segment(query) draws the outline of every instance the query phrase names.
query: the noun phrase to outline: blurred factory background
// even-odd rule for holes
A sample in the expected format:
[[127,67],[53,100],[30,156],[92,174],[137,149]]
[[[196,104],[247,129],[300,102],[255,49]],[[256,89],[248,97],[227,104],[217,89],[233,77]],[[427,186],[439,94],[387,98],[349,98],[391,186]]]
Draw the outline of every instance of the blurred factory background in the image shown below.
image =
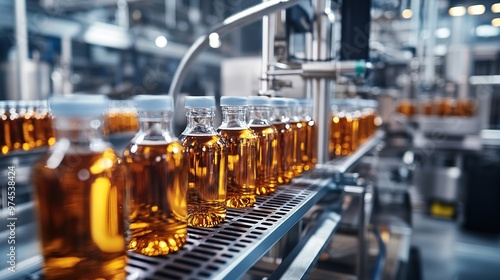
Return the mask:
[[[315,98],[316,116],[329,125],[330,109],[346,100],[368,99],[378,101],[377,111],[382,121],[379,130],[384,132],[382,142],[356,160],[357,165],[351,171],[364,180],[364,199],[357,198],[355,190],[344,198],[354,206],[346,208],[342,215],[343,223],[320,256],[310,279],[500,279],[500,2],[493,0],[370,0],[319,1],[313,0],[291,12],[277,12],[277,26],[270,25],[271,34],[264,33],[261,19],[226,34],[211,33],[205,50],[196,58],[178,92],[175,128],[179,133],[184,126],[185,118],[181,102],[184,95],[210,95],[218,98],[223,95],[275,95],[298,98]],[[175,72],[182,58],[198,37],[207,33],[230,16],[261,3],[257,0],[0,0],[0,100],[43,100],[55,94],[83,93],[101,95],[120,100],[140,94],[165,94],[169,92]],[[313,60],[322,62],[363,60],[363,71],[344,75],[341,70],[329,80],[329,90],[319,100],[311,89],[313,77],[326,78],[322,71],[308,72],[304,65]],[[329,54],[312,56],[307,18],[313,18],[320,1],[329,24]],[[29,186],[30,166],[37,153],[18,153],[13,157],[3,155],[2,167],[15,160],[21,166],[18,185]],[[264,262],[277,252],[269,252],[243,278],[261,280],[276,262]],[[34,248],[18,253],[28,274],[35,271],[41,260]],[[31,222],[18,228],[18,234],[33,248],[38,245],[30,237],[35,229]],[[17,203],[31,209],[31,189],[18,188]],[[5,264],[0,267],[0,279],[25,279],[10,275]],[[2,189],[0,205],[6,218],[6,189]],[[270,54],[263,51],[269,38],[273,38]],[[32,210],[26,210],[26,221],[33,221]],[[466,113],[460,114],[460,101],[468,108]],[[288,31],[279,30],[282,16]],[[366,220],[366,229],[357,218],[359,214]],[[367,263],[361,267],[359,255],[364,255]],[[326,99],[328,110],[317,108]],[[272,67],[262,66],[266,59],[273,62]],[[8,233],[2,231],[2,249]],[[313,217],[305,217],[301,223],[311,222]],[[319,148],[326,154],[327,146],[320,144]]]

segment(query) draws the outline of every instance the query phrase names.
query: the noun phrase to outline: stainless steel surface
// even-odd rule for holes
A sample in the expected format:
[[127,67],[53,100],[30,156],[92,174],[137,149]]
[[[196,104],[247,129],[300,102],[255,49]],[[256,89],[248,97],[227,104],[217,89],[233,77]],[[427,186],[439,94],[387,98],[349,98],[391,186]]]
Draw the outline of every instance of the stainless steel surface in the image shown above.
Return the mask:
[[499,85],[500,83],[500,75],[480,75],[476,76],[470,76],[469,79],[469,83],[472,85]]
[[[23,85],[26,92],[25,100],[29,100],[46,99],[50,93],[50,66],[46,63],[26,60],[23,64],[25,77],[29,82]],[[5,99],[17,100],[21,98],[17,83],[19,74],[17,62],[6,62],[0,65],[0,86],[1,84],[0,93],[4,91],[4,95],[0,97],[0,98]]]
[[454,136],[477,135],[479,134],[481,129],[483,128],[480,122],[480,116],[468,117],[448,117],[426,116],[422,116],[420,115],[416,117],[417,122],[419,125],[419,130],[426,134],[438,134]]
[[463,175],[460,167],[451,167],[429,166],[421,168],[416,168],[413,178],[414,178],[414,183],[424,197],[428,199],[437,200],[448,202],[456,202],[461,200],[463,193]]
[[221,36],[231,31],[259,20],[264,16],[274,13],[292,6],[301,1],[302,0],[269,0],[271,1],[264,2],[242,11],[224,20],[223,23],[213,28],[206,34],[198,38],[191,46],[180,62],[173,77],[169,90],[169,94],[175,99],[176,95],[179,91],[188,69],[194,60],[207,44],[209,35],[216,32],[220,36]]
[[283,261],[279,267],[268,279],[302,279],[307,277],[317,260],[319,256],[327,245],[338,226],[341,217],[338,213],[327,211],[319,217],[314,226],[305,236],[301,238],[301,242],[297,245],[287,258]]
[[17,54],[16,58],[17,68],[17,90],[18,90],[16,99],[25,100],[29,99],[27,87],[28,85],[28,79],[26,67],[26,64],[28,60],[28,37],[27,30],[28,28],[26,12],[26,0],[16,0],[15,3],[15,41]]
[[482,130],[480,134],[482,144],[485,145],[496,146],[500,146],[500,130]]
[[[280,186],[274,194],[258,197],[256,206],[245,209],[228,209],[227,221],[214,228],[188,228],[188,242],[185,247],[176,253],[162,257],[148,257],[130,252],[127,269],[129,275],[128,279],[185,279],[199,278],[220,279],[238,279],[258,260],[303,217],[306,212],[321,199],[328,190],[333,187],[331,179],[325,178],[310,177],[289,185]],[[34,247],[35,235],[31,234],[30,242],[23,243]],[[24,274],[20,273],[8,279],[23,279]]]
[[[267,71],[274,69],[273,63],[274,57],[274,42],[276,19],[276,14],[269,14],[271,15],[264,16],[262,20],[262,47],[261,70],[261,75],[260,79],[261,81],[260,94],[267,94],[271,89],[271,82],[269,79]],[[267,0],[263,0],[263,2],[267,2]]]
[[323,164],[320,164],[315,167],[318,169],[333,172],[337,174],[343,174],[347,172],[364,156],[382,142],[382,141],[385,136],[385,132],[380,130],[364,142],[354,153],[348,156],[335,158],[335,159]]

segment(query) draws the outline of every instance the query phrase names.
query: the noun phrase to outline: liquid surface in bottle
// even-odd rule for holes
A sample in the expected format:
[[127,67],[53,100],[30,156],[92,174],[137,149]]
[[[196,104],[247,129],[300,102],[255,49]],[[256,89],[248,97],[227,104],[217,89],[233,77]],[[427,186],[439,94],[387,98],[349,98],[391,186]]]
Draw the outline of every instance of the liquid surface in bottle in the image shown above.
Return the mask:
[[306,171],[312,169],[316,165],[317,161],[317,152],[318,134],[317,127],[315,121],[311,120],[302,121],[302,125],[305,129],[305,136],[303,140],[300,144],[303,168]]
[[44,160],[36,164],[34,172],[34,182],[42,250],[44,258],[44,279],[125,279],[126,255],[124,233],[124,216],[122,204],[125,184],[125,172],[117,157],[112,149],[107,149],[103,152],[79,153],[60,155],[56,153],[50,155]]
[[277,146],[278,174],[278,182],[281,184],[285,184],[289,182],[293,177],[292,165],[293,163],[292,153],[290,152],[292,148],[293,134],[290,124],[281,122],[274,122],[272,123],[278,131]]
[[226,216],[226,188],[227,184],[226,165],[226,153],[223,141],[219,135],[187,135],[181,134],[179,140],[183,147],[184,156],[188,159],[188,225],[199,227],[213,227],[224,221]]
[[123,132],[135,132],[139,129],[139,125],[138,121],[137,116],[134,112],[120,111],[114,112],[108,112],[105,116],[103,134],[106,135]]
[[129,144],[124,153],[124,158],[131,181],[130,188],[129,214],[130,220],[128,235],[129,242],[128,248],[143,255],[153,256],[164,255],[177,251],[186,243],[187,233],[187,163],[182,152],[182,147],[179,142],[163,143],[156,141],[144,141],[139,144]]
[[277,146],[278,142],[277,137],[278,137],[276,129],[270,125],[252,125],[251,128],[257,136],[256,147],[256,195],[263,195],[275,192],[278,181],[278,171]]
[[238,208],[252,207],[256,200],[256,149],[256,136],[251,129],[221,129],[218,131],[224,139],[226,144],[227,158],[227,190],[226,203],[227,207]]

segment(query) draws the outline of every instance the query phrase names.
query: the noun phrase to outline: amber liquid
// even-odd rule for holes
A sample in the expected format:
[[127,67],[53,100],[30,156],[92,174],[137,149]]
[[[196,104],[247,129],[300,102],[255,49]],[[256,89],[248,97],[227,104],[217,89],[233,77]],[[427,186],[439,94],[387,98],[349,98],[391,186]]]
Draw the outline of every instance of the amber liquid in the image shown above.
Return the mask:
[[289,182],[293,177],[293,173],[292,168],[293,164],[292,149],[293,134],[291,126],[287,123],[277,122],[276,123],[272,123],[278,132],[277,145],[278,174],[278,182],[281,184],[285,184]]
[[370,129],[369,124],[369,117],[368,113],[363,112],[360,118],[359,119],[358,140],[359,144],[360,145],[365,142],[370,135],[369,132]]
[[301,152],[301,160],[304,171],[310,170],[316,165],[317,161],[317,156],[318,134],[317,127],[315,121],[311,120],[306,121],[302,121],[302,125],[305,130],[304,136],[302,140],[299,144]]
[[227,185],[226,162],[227,158],[224,143],[222,139],[219,135],[187,135],[181,134],[179,140],[182,145],[184,154],[188,161],[188,225],[199,227],[213,227],[224,221],[226,216],[226,195]]
[[218,131],[225,141],[227,150],[227,190],[226,203],[227,207],[236,208],[243,208],[253,206],[256,200],[256,140],[256,136],[251,129],[219,129]]
[[10,113],[8,114],[9,122],[9,128],[10,126],[9,135],[5,137],[9,137],[10,141],[12,145],[12,150],[14,150],[21,149],[24,142],[23,133],[23,119],[16,113]]
[[406,115],[404,116],[410,117],[416,114],[417,110],[417,108],[415,104],[414,104],[409,100],[402,100],[397,106],[396,111],[401,114]]
[[26,151],[32,149],[36,146],[35,143],[36,138],[35,137],[35,116],[34,112],[27,112],[27,113],[21,116],[20,116],[22,120],[22,129],[23,139],[24,141],[22,145],[22,149]]
[[99,153],[67,154],[61,158],[56,154],[51,155],[35,165],[34,176],[35,194],[39,224],[40,239],[44,258],[44,279],[125,279],[126,255],[124,233],[124,215],[122,206],[125,184],[125,173],[122,165],[118,165],[118,159],[111,148]]
[[128,246],[132,251],[149,256],[165,255],[179,250],[186,243],[187,233],[187,172],[187,162],[182,153],[182,146],[177,142],[166,143],[148,142],[144,141],[138,144],[130,144],[124,153],[124,158],[131,181],[129,206],[130,222],[128,233]]
[[436,111],[438,116],[450,116],[455,115],[455,108],[453,103],[452,100],[447,99],[443,99],[443,100],[437,102],[437,107]]
[[338,156],[342,155],[342,143],[343,139],[342,134],[342,128],[341,123],[345,123],[345,116],[340,114],[336,114],[334,113],[331,117],[330,138],[329,149],[330,159],[332,159]]
[[127,112],[117,111],[115,112],[110,112],[105,115],[104,126],[104,135],[107,135],[115,133],[126,132],[135,132],[139,129],[139,125],[136,113],[131,112]]
[[275,192],[278,181],[278,164],[277,155],[278,133],[273,126],[269,125],[270,126],[251,126],[251,128],[257,136],[256,147],[256,195],[262,195],[269,194]]
[[426,116],[430,116],[433,115],[433,106],[432,102],[424,102],[422,106],[423,107],[422,110],[422,114]]
[[290,152],[292,156],[292,166],[291,170],[294,177],[298,176],[302,173],[304,169],[304,165],[302,161],[302,149],[306,147],[301,147],[306,139],[306,130],[301,121],[294,122],[289,122],[292,129],[292,139],[291,143]]
[[456,115],[461,116],[465,116],[470,117],[475,115],[476,109],[475,103],[471,100],[458,100],[457,102],[456,111]]
[[0,137],[1,135],[0,142],[0,151],[2,154],[6,154],[12,149],[12,145],[10,139],[10,121],[6,112],[0,116],[1,125],[0,123]]

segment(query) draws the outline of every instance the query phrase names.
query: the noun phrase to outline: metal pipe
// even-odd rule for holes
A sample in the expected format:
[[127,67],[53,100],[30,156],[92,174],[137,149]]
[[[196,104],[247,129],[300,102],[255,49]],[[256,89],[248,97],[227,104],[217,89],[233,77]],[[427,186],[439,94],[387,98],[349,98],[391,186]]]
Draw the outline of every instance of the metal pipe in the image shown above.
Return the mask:
[[61,57],[60,61],[62,72],[62,93],[67,96],[73,92],[73,86],[71,82],[72,64],[72,41],[70,37],[62,37],[61,40]]
[[28,79],[25,68],[28,58],[28,41],[27,28],[26,5],[26,0],[16,0],[15,3],[15,33],[17,56],[17,85],[18,91],[17,95],[18,99],[23,100],[29,99],[28,92]]
[[166,0],[165,1],[165,23],[168,28],[175,28],[176,26],[176,1]]
[[189,68],[194,60],[208,43],[209,34],[216,33],[220,36],[230,32],[238,28],[252,23],[262,18],[262,17],[290,7],[298,3],[303,0],[272,0],[251,7],[225,19],[222,23],[214,27],[206,34],[199,37],[191,46],[181,60],[173,77],[169,90],[169,94],[175,99],[175,95],[179,92],[180,88]]
[[426,14],[428,15],[427,26],[427,34],[430,34],[427,37],[425,55],[425,64],[423,81],[426,86],[430,86],[434,84],[435,74],[435,63],[434,54],[435,40],[434,31],[437,25],[437,19],[439,10],[437,7],[437,0],[426,1],[427,10]]
[[[319,164],[326,162],[328,159],[328,146],[330,130],[329,120],[330,110],[330,92],[331,80],[325,79],[319,79],[317,78],[312,80],[310,88],[312,92],[311,96],[313,97],[314,119],[318,126],[318,143],[317,147],[318,161]],[[313,24],[312,57],[313,60],[325,60],[329,58],[331,45],[331,29],[333,25],[332,19],[334,18],[333,14],[330,9],[330,1],[320,0],[313,0],[313,6],[315,10],[316,18]]]
[[[265,94],[271,90],[268,72],[274,69],[273,63],[274,53],[274,42],[275,30],[276,18],[275,14],[271,14],[263,17],[262,26],[262,49],[261,72],[261,84],[260,93]],[[267,0],[263,1],[267,3]]]

